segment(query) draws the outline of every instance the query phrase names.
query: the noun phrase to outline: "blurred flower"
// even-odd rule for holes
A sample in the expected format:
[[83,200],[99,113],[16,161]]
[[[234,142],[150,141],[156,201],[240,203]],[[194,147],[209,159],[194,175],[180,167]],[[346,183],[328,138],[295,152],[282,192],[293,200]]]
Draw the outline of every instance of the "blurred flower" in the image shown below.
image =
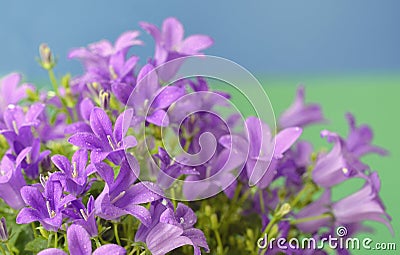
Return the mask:
[[7,204],[11,207],[17,210],[22,208],[25,204],[22,198],[20,190],[26,183],[21,171],[20,167],[15,165],[15,164],[6,154],[2,159],[0,165],[0,196],[4,201]]
[[6,221],[4,217],[1,217],[0,224],[0,241],[5,242],[6,240],[7,242],[9,237],[7,229]]
[[305,104],[304,87],[300,86],[297,91],[295,100],[292,104],[286,111],[282,113],[279,119],[279,128],[285,128],[297,126],[300,127],[304,127],[311,124],[323,122],[324,120],[323,114],[320,105],[316,104]]
[[157,74],[154,70],[154,67],[150,64],[146,64],[140,71],[137,79],[138,83],[131,96],[128,105],[133,107],[135,112],[132,125],[136,125],[143,122],[145,120],[150,123],[160,126],[169,126],[169,119],[165,109],[169,107],[174,102],[179,98],[184,95],[185,91],[184,88],[173,86],[169,86],[161,87],[159,83]]
[[390,224],[391,217],[386,213],[384,205],[379,196],[380,186],[380,180],[378,174],[375,172],[371,173],[363,187],[358,191],[332,204],[332,211],[334,215],[337,225],[344,224],[360,222],[366,220],[378,221],[386,225],[391,231],[393,234],[393,230]]
[[12,73],[0,79],[0,130],[1,128],[1,122],[3,119],[3,114],[9,105],[14,105],[19,103],[23,99],[27,97],[27,90],[34,90],[34,86],[30,84],[25,84],[19,85],[21,79],[21,75],[17,73]]
[[[155,49],[154,62],[157,67],[169,61],[185,56],[202,55],[201,51],[208,48],[213,44],[213,40],[209,36],[203,35],[193,35],[184,39],[184,29],[182,24],[174,17],[171,17],[164,20],[161,31],[159,28],[152,24],[145,22],[141,22],[140,26],[150,34],[155,41],[156,45]],[[178,65],[172,64],[168,64],[167,70],[164,70],[161,74],[162,80],[169,80],[175,73],[179,66],[177,62]]]
[[135,81],[133,74],[133,70],[139,58],[136,56],[132,56],[126,59],[127,54],[130,48],[135,45],[141,45],[142,41],[138,40],[139,32],[137,31],[128,31],[120,36],[116,41],[114,46],[108,41],[104,40],[89,45],[88,48],[80,48],[72,50],[67,57],[72,58],[76,58],[82,61],[86,72],[83,76],[76,78],[73,82],[73,88],[77,94],[87,90],[87,84],[91,84],[95,83],[100,85],[102,89],[112,91],[115,95],[122,103],[126,103],[127,100],[134,87]]

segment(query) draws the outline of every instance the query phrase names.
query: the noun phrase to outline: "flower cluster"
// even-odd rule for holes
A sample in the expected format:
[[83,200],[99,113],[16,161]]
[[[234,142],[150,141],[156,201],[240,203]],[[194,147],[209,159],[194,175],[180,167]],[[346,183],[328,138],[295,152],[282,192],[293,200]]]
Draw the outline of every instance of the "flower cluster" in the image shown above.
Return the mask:
[[[337,226],[347,226],[353,236],[364,229],[362,223],[366,220],[382,222],[391,230],[390,219],[379,196],[380,184],[378,173],[371,170],[361,157],[371,153],[387,155],[385,150],[372,144],[372,129],[366,125],[357,126],[352,114],[345,115],[350,126],[347,138],[328,130],[321,131],[321,136],[333,145],[331,150],[315,151],[311,143],[300,138],[304,127],[325,121],[320,105],[306,103],[304,87],[299,87],[293,104],[279,117],[277,128],[258,117],[248,116],[241,123],[235,114],[223,119],[208,111],[223,106],[222,99],[230,99],[230,94],[213,90],[207,79],[201,77],[172,80],[188,56],[202,56],[202,52],[214,43],[207,35],[193,35],[185,38],[182,24],[176,18],[167,18],[160,27],[143,22],[139,25],[154,38],[155,44],[155,55],[140,67],[138,56],[131,54],[144,44],[139,38],[139,31],[129,31],[121,35],[114,44],[104,40],[71,51],[67,57],[79,60],[85,69],[83,74],[73,78],[67,75],[58,80],[54,73],[55,59],[49,47],[44,44],[40,46],[40,64],[48,73],[53,90],[42,91],[30,84],[20,84],[21,76],[15,72],[0,80],[0,213],[5,216],[0,223],[0,249],[10,254],[21,252],[45,254],[148,254],[163,255],[178,249],[180,254],[255,254],[274,253],[307,254],[313,251],[295,249],[283,251],[277,248],[270,250],[257,248],[257,238],[266,234],[270,237],[322,237],[334,233]],[[338,201],[332,200],[331,191],[335,186],[355,177],[365,182],[361,189]],[[169,144],[163,133],[168,127],[178,135],[178,144]],[[219,96],[199,97],[199,100],[185,100],[186,95],[208,93]],[[11,228],[10,235],[6,226],[6,219]],[[211,193],[216,196],[200,200]],[[344,249],[337,254],[348,254]],[[184,201],[176,202],[179,195]]]

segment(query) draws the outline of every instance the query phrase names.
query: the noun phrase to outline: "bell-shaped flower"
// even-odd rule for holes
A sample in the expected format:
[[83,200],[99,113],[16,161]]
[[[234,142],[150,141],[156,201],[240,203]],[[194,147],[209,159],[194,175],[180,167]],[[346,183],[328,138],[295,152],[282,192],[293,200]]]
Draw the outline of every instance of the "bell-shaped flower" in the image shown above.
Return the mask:
[[297,90],[296,98],[290,107],[286,111],[282,113],[279,119],[279,128],[300,127],[304,127],[311,124],[323,122],[324,120],[323,114],[320,105],[316,104],[305,104],[305,90],[303,86],[300,86]]
[[107,158],[115,164],[120,164],[125,154],[125,149],[133,147],[137,144],[135,137],[131,136],[125,136],[130,124],[129,121],[132,117],[133,111],[129,109],[119,115],[115,123],[113,130],[111,121],[103,109],[97,107],[92,110],[90,117],[90,124],[92,132],[78,132],[69,138],[69,142],[78,147],[91,151],[91,160],[93,163],[97,163]]
[[[133,157],[128,164],[127,158],[122,161],[118,176],[114,180],[114,171],[110,166],[102,162],[95,165],[98,173],[105,182],[105,186],[101,194],[96,198],[95,207],[96,215],[105,219],[110,220],[117,219],[124,215],[130,214],[140,220],[143,224],[148,225],[151,221],[151,217],[150,213],[142,204],[148,203],[160,199],[160,192],[153,183],[145,182],[133,183],[137,180],[137,176],[139,169],[138,163]],[[153,191],[157,189],[157,193]]]
[[38,220],[46,230],[53,231],[57,231],[61,226],[63,218],[62,212],[70,202],[76,199],[73,195],[64,195],[61,183],[58,181],[54,181],[50,178],[44,185],[44,191],[38,185],[32,186],[24,186],[21,190],[22,197],[25,203],[28,207],[22,208],[17,217],[16,222],[19,224],[27,224]]
[[87,177],[96,171],[95,167],[92,165],[87,166],[88,156],[88,152],[84,149],[78,149],[72,157],[71,163],[65,156],[61,155],[54,155],[51,159],[54,164],[63,174],[60,178],[61,182],[65,182],[65,187],[66,191],[76,196],[84,194],[90,187],[90,183]]

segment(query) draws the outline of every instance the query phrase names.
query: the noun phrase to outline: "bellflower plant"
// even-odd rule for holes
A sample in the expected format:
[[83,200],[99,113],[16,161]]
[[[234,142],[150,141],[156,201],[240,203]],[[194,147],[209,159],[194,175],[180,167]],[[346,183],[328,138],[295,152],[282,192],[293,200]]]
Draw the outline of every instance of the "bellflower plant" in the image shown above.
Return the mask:
[[[134,30],[123,33],[114,43],[104,40],[74,49],[68,54],[68,58],[79,60],[83,66],[83,74],[55,76],[56,61],[50,46],[43,44],[39,46],[40,66],[48,73],[51,88],[39,89],[31,84],[21,83],[22,75],[14,72],[0,79],[0,251],[4,254],[69,254],[73,255],[94,254],[141,254],[218,254],[331,254],[331,250],[323,248],[317,251],[308,247],[268,247],[272,238],[313,238],[319,240],[336,233],[337,227],[347,227],[348,233],[345,239],[370,230],[363,225],[366,220],[382,223],[392,232],[391,219],[380,196],[381,182],[377,171],[369,166],[364,156],[369,154],[388,155],[386,150],[373,144],[373,130],[368,124],[357,125],[353,114],[346,113],[350,133],[346,136],[333,131],[323,130],[313,136],[326,140],[330,149],[319,149],[302,137],[303,131],[313,124],[327,123],[320,104],[307,102],[303,85],[297,90],[294,101],[277,119],[278,125],[259,116],[251,116],[229,111],[232,95],[225,91],[214,90],[212,81],[203,75],[194,77],[177,75],[191,57],[207,58],[203,52],[214,43],[210,36],[198,34],[186,36],[182,23],[171,16],[159,26],[143,21],[139,26],[155,40],[155,53],[144,62],[135,54],[143,45],[139,31]],[[354,179],[364,182],[362,187],[337,201],[331,193],[339,185]],[[336,249],[336,254],[350,254],[349,249]],[[261,243],[258,238],[268,236]]]

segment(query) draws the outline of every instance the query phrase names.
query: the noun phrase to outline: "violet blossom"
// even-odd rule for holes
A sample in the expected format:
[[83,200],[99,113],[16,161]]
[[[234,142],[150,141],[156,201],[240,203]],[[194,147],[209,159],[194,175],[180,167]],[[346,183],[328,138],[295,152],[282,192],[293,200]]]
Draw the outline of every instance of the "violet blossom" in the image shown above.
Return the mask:
[[74,145],[87,150],[91,150],[91,160],[93,163],[97,163],[107,158],[115,164],[120,164],[120,163],[124,157],[125,151],[128,148],[134,147],[137,143],[135,137],[131,136],[125,136],[128,128],[127,123],[132,117],[132,109],[129,109],[119,115],[115,123],[113,130],[111,121],[103,109],[95,107],[90,114],[90,124],[92,132],[79,132],[70,137],[68,141]]

